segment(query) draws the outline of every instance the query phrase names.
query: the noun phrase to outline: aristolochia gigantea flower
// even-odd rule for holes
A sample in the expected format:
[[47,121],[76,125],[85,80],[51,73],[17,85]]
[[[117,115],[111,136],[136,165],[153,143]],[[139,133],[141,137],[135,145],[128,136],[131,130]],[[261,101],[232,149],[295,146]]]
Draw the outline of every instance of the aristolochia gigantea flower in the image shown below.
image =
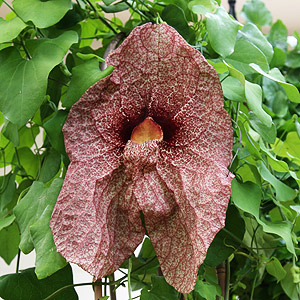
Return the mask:
[[140,217],[142,211],[146,228],[156,253],[166,280],[180,292],[189,293],[194,287],[199,266],[205,258],[207,250],[217,232],[224,226],[226,209],[230,195],[230,185],[232,177],[227,168],[231,160],[232,144],[232,128],[230,118],[224,109],[222,91],[218,75],[199,52],[188,45],[174,29],[165,24],[158,25],[146,24],[134,29],[128,38],[107,58],[107,64],[116,67],[111,75],[93,85],[72,108],[63,129],[65,138],[66,150],[71,160],[64,183],[52,216],[51,226],[58,251],[69,261],[77,264],[97,278],[107,275],[119,268],[123,261],[130,256],[143,239],[145,230]]

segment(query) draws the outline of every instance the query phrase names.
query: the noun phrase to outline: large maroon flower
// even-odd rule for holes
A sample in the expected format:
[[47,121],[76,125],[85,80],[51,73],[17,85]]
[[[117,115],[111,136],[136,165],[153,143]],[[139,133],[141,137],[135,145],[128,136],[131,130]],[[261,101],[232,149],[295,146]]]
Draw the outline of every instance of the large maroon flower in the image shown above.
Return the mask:
[[107,63],[116,67],[111,75],[92,86],[72,108],[63,130],[65,138],[66,150],[71,160],[63,187],[54,210],[50,224],[58,251],[69,261],[76,263],[96,277],[100,278],[115,271],[142,241],[145,233],[140,217],[142,211],[148,234],[152,242],[166,280],[180,292],[189,293],[194,287],[199,266],[205,258],[207,250],[215,235],[224,225],[226,208],[229,200],[232,175],[228,175],[227,167],[231,161],[232,143],[232,130],[230,118],[224,109],[222,91],[217,73],[198,51],[189,46],[175,30],[166,24],[156,25],[146,24],[134,29],[128,38],[107,58]]

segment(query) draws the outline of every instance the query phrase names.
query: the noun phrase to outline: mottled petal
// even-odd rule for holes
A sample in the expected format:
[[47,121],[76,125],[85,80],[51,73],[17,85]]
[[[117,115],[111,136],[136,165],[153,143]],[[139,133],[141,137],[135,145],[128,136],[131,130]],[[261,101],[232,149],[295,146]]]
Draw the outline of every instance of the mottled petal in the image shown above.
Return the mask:
[[132,193],[128,191],[124,169],[117,161],[113,163],[120,165],[113,169],[109,168],[109,170],[105,168],[105,163],[103,162],[95,162],[90,165],[83,163],[73,163],[69,166],[62,190],[57,201],[50,224],[58,251],[70,262],[74,262],[93,275],[98,279],[109,274],[117,269],[125,259],[129,257],[141,242],[144,236],[144,230],[141,223],[140,216],[140,210],[132,195]]
[[154,221],[149,219],[152,230],[148,229],[148,225],[146,224],[151,239],[160,262],[163,273],[169,284],[173,286],[179,291],[185,293],[189,293],[193,288],[197,278],[197,272],[200,265],[204,260],[210,244],[219,230],[224,227],[226,210],[230,195],[230,185],[232,178],[231,174],[227,177],[228,172],[226,168],[221,168],[212,164],[204,166],[200,169],[194,171],[187,168],[181,168],[175,167],[168,163],[162,162],[156,165],[158,173],[172,192],[173,192],[175,201],[178,207],[173,215],[164,220],[164,225],[152,224]]

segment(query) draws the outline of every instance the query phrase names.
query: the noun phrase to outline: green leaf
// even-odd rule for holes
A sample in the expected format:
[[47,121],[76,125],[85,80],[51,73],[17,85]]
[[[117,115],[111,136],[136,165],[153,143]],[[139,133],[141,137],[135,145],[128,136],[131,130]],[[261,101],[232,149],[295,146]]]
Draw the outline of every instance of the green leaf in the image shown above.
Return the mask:
[[54,115],[53,117],[43,124],[43,126],[54,149],[63,154],[65,154],[64,137],[63,138],[62,128],[67,118],[68,112],[64,110],[58,110]]
[[194,289],[196,293],[197,293],[202,297],[207,300],[214,300],[218,297],[216,296],[221,296],[217,287],[217,286],[212,284],[208,282],[205,282],[201,280],[197,280],[196,284]]
[[269,67],[267,59],[263,52],[253,44],[247,40],[240,39],[236,42],[235,46],[234,51],[231,55],[226,58],[226,62],[230,63],[234,67],[245,75],[253,74],[256,71],[249,65],[252,63],[259,65],[264,72],[269,72]]
[[101,79],[111,74],[113,70],[113,66],[108,66],[105,70],[101,71],[99,67],[99,60],[95,58],[86,61],[82,64],[77,66],[72,69],[72,73],[73,73],[71,81],[65,97],[63,100],[63,107],[69,108],[78,100],[89,87]]
[[189,38],[190,33],[188,24],[183,9],[173,4],[170,4],[165,7],[162,12],[161,17],[161,18],[171,26],[176,29],[181,36],[186,40],[190,39]]
[[4,49],[0,53],[0,109],[8,120],[17,125],[24,125],[35,113],[45,99],[47,84],[47,77],[54,66],[60,63],[70,46],[77,41],[78,37],[74,31],[69,31],[54,39],[43,39],[39,40],[39,44],[33,54],[32,59],[28,60],[22,58],[17,50],[12,47]]
[[245,99],[245,91],[244,87],[239,80],[231,76],[229,76],[226,78],[221,82],[222,86],[223,93],[226,98],[230,100],[235,101],[243,102]]
[[271,127],[269,127],[264,124],[258,119],[254,113],[250,112],[249,111],[249,116],[248,114],[249,120],[251,125],[257,133],[259,133],[262,138],[267,142],[271,144],[273,144],[275,141],[277,132],[276,129],[276,127],[273,122]]
[[11,224],[11,225],[5,228],[0,231],[0,246],[1,244],[0,251],[0,258],[1,256],[8,265],[9,265],[14,258],[18,253],[19,248],[20,236],[18,227],[15,222]]
[[229,72],[230,76],[231,76],[237,79],[241,82],[242,86],[245,87],[245,76],[239,71],[231,65],[229,64],[224,60],[223,62],[227,68]]
[[292,200],[296,197],[297,193],[297,192],[288,186],[283,183],[274,176],[271,173],[266,167],[264,163],[261,163],[261,175],[263,179],[270,183],[275,188],[276,194],[276,199],[279,201],[287,201]]
[[220,74],[224,73],[228,71],[228,67],[227,66],[224,62],[219,62],[221,61],[216,62],[211,60],[207,60],[215,69],[219,74]]
[[16,12],[25,22],[32,21],[37,27],[42,28],[50,27],[60,21],[69,9],[72,9],[72,4],[71,0],[53,0],[49,1],[31,0],[13,0],[13,6]]
[[17,37],[22,30],[27,26],[20,18],[16,17],[12,19],[8,20],[10,21],[3,20],[5,19],[0,18],[0,43],[8,42],[12,40]]
[[[49,227],[50,220],[53,208],[56,201],[56,197],[51,197],[53,201],[47,205],[39,219],[32,225],[30,227],[30,232],[36,253],[35,272],[38,279],[42,279],[47,277],[52,274],[64,267],[67,263],[65,259],[56,251],[56,247],[54,243],[52,233]],[[52,184],[49,191],[57,195],[60,190],[62,183],[62,179],[55,179]]]
[[204,15],[209,12],[213,12],[216,8],[217,6],[217,2],[214,0],[194,0],[188,3],[189,10],[190,9],[193,13],[198,14],[204,14]]
[[287,273],[284,279],[280,282],[282,288],[288,297],[292,300],[299,300],[298,288],[298,284],[295,284],[294,281],[293,270],[293,266],[291,263],[287,263],[284,267],[285,272]]
[[208,37],[212,47],[215,51],[223,57],[226,57],[233,53],[235,45],[238,28],[239,27],[238,23],[229,16],[223,7],[219,7],[214,14],[209,13],[206,15],[207,19],[207,24]]
[[273,48],[274,52],[272,60],[270,64],[271,67],[280,67],[284,66],[287,57],[286,53],[282,50],[278,48]]
[[289,53],[288,52],[287,58],[285,64],[288,67],[294,69],[300,68],[300,55],[299,50],[297,51],[293,51]]
[[[25,170],[26,174],[31,176],[34,178],[36,177],[39,169],[39,161],[38,156],[33,153],[28,147],[22,147],[17,150],[20,163],[23,169]],[[13,161],[14,163],[18,163],[18,160],[16,155],[14,155]]]
[[275,234],[281,237],[285,241],[286,245],[288,251],[296,256],[291,233],[291,224],[283,222],[273,223],[261,220],[259,216],[259,212],[260,204],[262,196],[260,187],[252,182],[240,183],[234,178],[231,185],[232,194],[231,194],[234,204],[239,208],[245,212],[252,214],[256,219],[256,220],[262,227],[265,232]]
[[162,276],[152,276],[151,279],[152,283],[152,287],[150,291],[148,291],[146,287],[142,290],[140,299],[143,300],[167,300],[176,299],[178,298],[178,294],[174,288],[168,284]]
[[5,125],[2,130],[3,130],[3,135],[14,144],[15,147],[19,146],[19,139],[18,126],[10,122],[6,119],[5,120]]
[[15,216],[13,215],[10,216],[1,218],[0,221],[0,231],[4,228],[5,228],[12,224],[15,219]]
[[279,79],[280,74],[281,75],[279,70],[275,68],[270,71],[269,74],[262,70],[260,66],[256,65],[255,63],[251,63],[250,65],[255,71],[268,78],[276,82],[282,86],[286,93],[289,99],[294,102],[299,103],[300,103],[300,96],[299,92],[297,88],[291,84],[287,83],[284,80],[283,82],[284,78]]
[[98,56],[98,55],[92,53],[86,54],[84,54],[79,52],[75,54],[77,55],[77,56],[83,60],[89,60],[93,58],[95,58],[99,60],[97,61],[104,62],[105,62],[105,58],[104,60],[103,58]]
[[247,103],[249,107],[260,121],[265,125],[270,128],[272,125],[272,119],[270,115],[269,115],[263,110],[262,105],[262,91],[261,87],[257,84],[252,83],[246,80],[245,83],[245,94],[247,102]]
[[17,200],[16,189],[16,185],[15,181],[16,173],[9,172],[11,173],[8,174],[0,177],[0,184],[1,188],[0,193],[0,216],[6,215],[10,210],[14,207]]
[[[49,296],[57,290],[65,286],[73,284],[73,279],[72,270],[69,264],[66,267],[49,277],[42,280],[38,280],[34,272],[34,268],[27,269],[17,274],[10,274],[0,277],[0,295],[3,299],[8,300],[39,300],[44,299]],[[58,294],[56,297],[52,298],[54,300],[77,300],[78,298],[74,288],[70,286],[70,288]]]
[[244,27],[239,32],[239,38],[241,39],[245,39],[251,42],[252,43],[263,52],[267,59],[268,63],[270,63],[272,59],[274,51],[273,50],[272,46],[268,41],[261,31],[257,28],[257,26],[252,23],[248,23],[244,25]]
[[61,162],[61,154],[55,150],[54,149],[47,152],[43,162],[42,167],[40,172],[39,181],[46,183],[47,182],[53,178],[56,175],[60,168]]
[[275,171],[280,172],[289,172],[289,168],[287,163],[284,161],[276,159],[269,151],[264,151],[263,148],[261,148],[264,153],[267,154],[267,160],[269,164]]
[[215,267],[221,263],[229,257],[240,245],[243,238],[245,231],[245,224],[239,212],[234,205],[229,205],[226,214],[226,218],[225,227],[216,235],[209,248],[204,262],[207,265]]
[[282,266],[280,262],[276,257],[272,257],[267,263],[266,265],[266,269],[269,274],[273,276],[277,279],[277,282],[281,281],[286,275],[287,273]]
[[[255,157],[252,157],[259,160],[262,159],[260,152],[260,148],[258,144],[254,141],[248,133],[243,123],[239,120],[238,123],[241,133],[242,136],[241,137],[239,136],[245,144],[249,152]],[[240,135],[239,131],[238,134],[239,135]]]
[[281,140],[277,140],[274,147],[273,152],[282,157],[286,157],[290,159],[292,161],[294,161],[300,165],[300,139],[296,131],[294,131],[288,133],[285,141],[283,143]]
[[[51,205],[53,208],[60,190],[62,182],[62,179],[55,179],[49,188],[41,182],[35,181],[30,188],[27,194],[21,200],[14,209],[14,213],[21,232],[21,236],[20,249],[26,254],[33,250],[34,246],[30,232],[30,227],[38,221],[47,207],[47,206]],[[49,222],[47,226],[49,227]],[[50,245],[50,250],[52,246]]]
[[121,3],[119,3],[112,5],[106,6],[108,5],[99,5],[102,9],[104,12],[109,13],[115,13],[123,11],[128,9],[130,7],[125,3],[119,2]]
[[267,25],[270,25],[272,22],[272,16],[270,12],[265,6],[265,5],[262,1],[258,0],[254,0],[250,1],[247,1],[244,5],[242,9],[241,16],[248,22],[254,23],[255,24],[259,27]]
[[282,22],[281,20],[277,20],[272,26],[270,32],[268,36],[268,39],[274,48],[278,48],[284,51],[285,53],[287,50],[287,45],[288,31],[286,27]]

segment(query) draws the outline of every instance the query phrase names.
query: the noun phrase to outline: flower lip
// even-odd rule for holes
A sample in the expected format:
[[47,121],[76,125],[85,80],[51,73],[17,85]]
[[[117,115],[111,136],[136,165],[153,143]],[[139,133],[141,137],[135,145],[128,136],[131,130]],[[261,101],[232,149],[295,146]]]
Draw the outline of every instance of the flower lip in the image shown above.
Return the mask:
[[131,134],[130,140],[138,144],[141,144],[147,141],[152,140],[163,140],[163,131],[160,125],[155,122],[151,117],[147,117],[145,120],[134,128]]

